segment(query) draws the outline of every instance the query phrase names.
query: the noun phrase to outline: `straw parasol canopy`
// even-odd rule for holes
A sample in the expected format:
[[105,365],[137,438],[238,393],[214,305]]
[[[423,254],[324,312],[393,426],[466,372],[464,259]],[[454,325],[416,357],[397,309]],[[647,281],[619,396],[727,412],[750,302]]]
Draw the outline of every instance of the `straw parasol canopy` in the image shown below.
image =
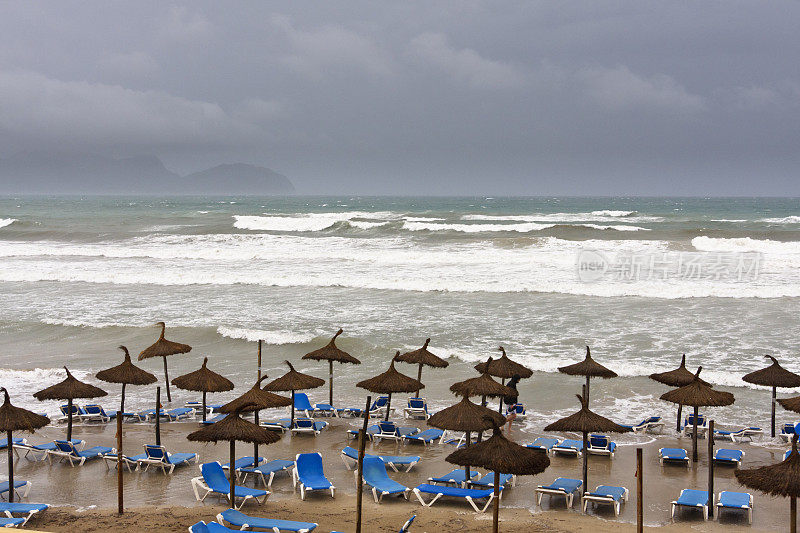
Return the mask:
[[171,398],[166,357],[175,354],[187,353],[192,350],[190,345],[175,342],[165,339],[165,322],[158,322],[154,325],[161,327],[161,332],[158,340],[139,354],[138,360],[142,360],[154,357],[163,357],[167,397],[168,401],[171,402]]
[[792,447],[791,452],[787,458],[779,463],[752,469],[737,469],[734,473],[737,480],[740,484],[772,496],[790,497],[790,532],[797,533],[797,519],[796,515],[797,505],[797,499],[800,495],[800,457],[797,446],[798,437],[796,434],[792,440]]
[[583,395],[576,395],[581,404],[581,409],[577,412],[569,416],[559,420],[545,427],[544,431],[573,432],[581,433],[583,438],[583,482],[582,489],[584,492],[588,491],[588,466],[586,449],[587,449],[588,433],[594,432],[603,433],[621,433],[631,431],[631,429],[620,425],[604,417],[589,410],[588,403],[588,399]]
[[[195,442],[209,442],[230,441],[230,451],[229,464],[232,468],[235,463],[235,441],[239,441],[257,444],[271,444],[279,441],[280,437],[276,433],[241,418],[241,411],[245,408],[252,410],[256,406],[250,405],[231,413],[223,419],[213,424],[208,425],[188,435],[187,440]],[[235,476],[232,469],[230,473],[230,505],[234,507],[235,495]]]
[[800,386],[800,376],[783,368],[778,362],[776,358],[770,355],[765,355],[765,357],[771,360],[772,364],[762,369],[746,374],[742,379],[746,382],[758,385],[772,387],[771,416],[771,436],[775,438],[775,408],[777,388],[794,388]]
[[501,346],[497,349],[503,354],[500,358],[475,365],[475,369],[479,372],[483,373],[487,371],[490,375],[501,378],[504,384],[506,379],[512,378],[515,374],[523,378],[530,378],[533,374],[532,370],[518,363],[511,360],[507,355],[504,347]]
[[206,397],[207,393],[221,392],[233,390],[234,385],[231,381],[219,374],[210,370],[207,368],[208,358],[204,357],[203,363],[199,369],[173,379],[172,384],[181,389],[198,392],[202,392],[202,420],[206,421]]
[[11,404],[8,391],[4,388],[0,388],[4,394],[4,401],[2,406],[0,406],[0,432],[6,432],[8,457],[8,464],[9,502],[14,502],[14,491],[13,431],[19,431],[32,432],[45,426],[51,422],[49,418],[15,406]]
[[313,376],[296,371],[291,363],[288,360],[283,362],[289,367],[289,371],[285,374],[269,383],[264,388],[265,391],[291,391],[291,421],[294,425],[294,402],[296,390],[305,390],[319,387],[325,384],[324,380]]
[[[431,339],[427,338],[421,348],[400,355],[395,359],[398,361],[418,365],[418,375],[417,380],[421,382],[422,372],[423,366],[429,366],[435,368],[445,368],[449,366],[449,363],[432,353],[427,349]],[[416,391],[416,397],[419,397],[419,391]]]
[[785,409],[791,411],[800,413],[800,396],[795,396],[797,397],[778,399],[777,402]]
[[74,378],[66,366],[64,366],[67,376],[65,380],[33,394],[34,397],[40,401],[51,400],[68,400],[68,413],[67,440],[72,440],[72,422],[73,400],[79,398],[94,398],[108,395],[105,391],[97,387]]
[[[690,383],[694,380],[694,374],[689,371],[686,367],[686,355],[683,354],[679,367],[670,371],[650,374],[649,378],[653,380],[671,387],[681,387]],[[677,432],[681,432],[681,425],[682,407],[679,403],[678,407],[676,427]],[[702,380],[701,382],[710,386],[710,384]]]
[[686,405],[694,407],[693,427],[693,462],[697,462],[697,421],[699,415],[698,408],[702,406],[725,406],[733,404],[735,400],[732,393],[716,390],[705,383],[698,377],[703,368],[699,366],[692,382],[679,388],[667,392],[660,397],[663,400],[682,405]]
[[[468,467],[472,465],[481,467],[494,472],[495,481],[494,486],[494,496],[493,531],[497,533],[499,529],[499,505],[500,501],[499,492],[499,474],[526,475],[534,475],[544,472],[550,464],[549,458],[538,451],[524,447],[510,441],[503,436],[499,426],[491,416],[487,415],[485,421],[491,424],[493,429],[493,434],[488,440],[458,449],[446,457],[445,461],[458,465]],[[497,414],[491,411],[492,415]]]
[[583,361],[570,365],[558,368],[559,372],[570,375],[576,375],[585,376],[586,380],[586,397],[588,402],[590,390],[590,377],[610,378],[619,377],[616,373],[597,362],[591,357],[590,348],[586,345],[586,354]]
[[242,395],[221,407],[219,411],[223,413],[229,413],[238,411],[245,412],[278,407],[285,407],[291,405],[291,399],[269,392],[260,388],[261,382],[269,377],[264,375],[247,391]]
[[96,374],[97,379],[111,383],[115,383],[122,384],[121,400],[120,407],[120,413],[124,413],[125,395],[125,391],[126,385],[148,385],[156,382],[157,378],[152,374],[136,366],[132,362],[128,349],[124,346],[117,347],[124,352],[124,358],[123,362],[116,366],[101,371]]
[[427,421],[428,425],[441,429],[446,430],[469,432],[476,431],[485,431],[491,429],[495,423],[499,426],[505,424],[506,420],[502,414],[472,402],[467,397],[463,397],[458,403],[434,413]]
[[[451,385],[450,391],[459,396],[470,397],[475,397],[480,396],[485,399],[487,397],[500,397],[511,396],[515,394],[514,390],[494,380],[485,368],[480,377],[471,378]],[[490,366],[492,361],[491,356],[486,363],[486,366]]]
[[356,386],[377,394],[388,394],[388,399],[385,420],[388,420],[391,403],[391,395],[394,393],[415,392],[425,387],[420,381],[407,376],[397,371],[394,364],[396,359],[400,354],[398,350],[391,362],[388,370],[379,375],[357,383]]
[[338,336],[343,333],[343,329],[340,328],[327,345],[322,348],[315,350],[304,355],[302,359],[321,361],[328,361],[329,365],[329,401],[331,406],[333,406],[333,362],[356,364],[362,364],[359,360],[348,353],[342,350],[337,347],[335,341]]

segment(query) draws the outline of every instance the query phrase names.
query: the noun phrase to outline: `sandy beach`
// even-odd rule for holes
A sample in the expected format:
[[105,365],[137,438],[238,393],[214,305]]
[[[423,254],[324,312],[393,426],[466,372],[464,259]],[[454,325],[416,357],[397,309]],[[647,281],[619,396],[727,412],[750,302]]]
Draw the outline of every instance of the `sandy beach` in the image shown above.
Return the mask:
[[[210,497],[203,503],[196,502],[189,481],[200,473],[195,465],[179,468],[170,476],[154,470],[124,474],[126,514],[121,518],[116,515],[116,474],[98,460],[76,468],[19,458],[16,463],[16,476],[34,483],[27,502],[47,502],[56,507],[31,520],[29,527],[50,531],[121,531],[136,528],[151,531],[181,531],[198,520],[210,521],[227,505]],[[577,507],[566,511],[564,499],[543,500],[541,509],[535,505],[535,485],[548,483],[559,476],[580,478],[580,460],[554,456],[550,468],[539,476],[522,478],[504,494],[501,511],[502,531],[613,531],[635,529],[635,445],[620,446],[614,459],[590,456],[589,485],[610,484],[627,486],[633,494],[616,519],[610,507],[600,506],[584,515]],[[300,452],[319,451],[323,456],[325,473],[337,488],[336,498],[312,493],[303,502],[293,490],[289,475],[276,476],[269,500],[262,506],[248,503],[242,511],[258,516],[319,522],[318,531],[353,531],[355,496],[354,474],[340,461],[340,450],[349,443],[345,432],[360,423],[357,419],[332,419],[329,428],[316,437],[284,435],[280,442],[259,449],[262,457],[290,459]],[[788,518],[788,502],[756,494],[753,526],[748,526],[745,514],[726,512],[720,522],[703,522],[700,512],[682,512],[676,522],[670,526],[669,504],[683,488],[704,488],[707,478],[706,441],[701,440],[700,462],[694,468],[659,466],[657,455],[659,446],[691,447],[690,440],[665,436],[658,439],[642,436],[645,470],[645,523],[650,527],[668,526],[668,530],[729,531],[763,531],[783,529]],[[463,502],[440,500],[431,508],[423,508],[412,495],[410,501],[388,497],[378,506],[367,491],[364,495],[364,531],[393,531],[413,514],[417,514],[414,531],[487,531],[492,513],[476,514]],[[391,473],[392,478],[412,488],[433,475],[445,474],[453,467],[443,460],[454,448],[448,445],[401,445],[385,442],[367,445],[367,453],[421,455],[422,461],[409,473]],[[184,436],[198,427],[197,421],[162,423],[162,442],[171,451],[198,451],[201,462],[227,459],[228,448],[226,444],[206,445],[188,442]],[[717,446],[739,448],[746,452],[746,466],[776,462],[782,452],[782,447],[717,442]],[[89,445],[115,445],[115,424],[104,425],[76,425],[74,437],[86,440]],[[143,444],[153,441],[153,424],[124,424],[124,449],[127,454],[139,453]],[[733,479],[731,468],[717,468],[715,490],[743,490]],[[48,427],[27,438],[30,443],[64,436],[64,427]],[[517,427],[511,431],[511,438],[527,443],[533,438]],[[237,444],[237,456],[252,454],[252,445]],[[282,414],[282,410],[262,412],[262,417]],[[408,421],[410,425],[424,426],[424,422]]]

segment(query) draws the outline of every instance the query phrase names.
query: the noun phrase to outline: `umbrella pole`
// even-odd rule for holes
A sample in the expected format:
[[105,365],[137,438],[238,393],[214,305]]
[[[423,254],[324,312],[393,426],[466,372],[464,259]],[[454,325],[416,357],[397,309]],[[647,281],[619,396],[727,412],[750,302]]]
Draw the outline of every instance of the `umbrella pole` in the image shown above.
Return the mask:
[[[502,413],[503,401],[503,397],[499,397],[499,404],[498,411],[501,415]],[[502,385],[505,385],[505,378],[502,378]]]
[[[418,367],[418,376],[417,380],[421,382],[422,370],[423,366],[421,362]],[[415,394],[415,398],[419,398],[419,390],[417,390]]]
[[[258,342],[257,363],[257,383],[260,383],[261,377],[261,368],[262,358],[261,353],[262,345],[262,341],[260,338]],[[257,467],[259,463],[258,452],[258,443],[254,443],[253,468]],[[259,426],[259,411],[257,408],[254,412],[254,423]]]
[[122,515],[124,510],[123,495],[123,464],[122,459],[123,455],[122,434],[122,410],[117,415],[117,481],[118,503],[118,514]]
[[797,533],[797,502],[795,496],[790,496],[790,533]]
[[[471,479],[470,474],[470,466],[466,464],[465,469],[465,482],[464,487],[469,489],[469,483]],[[466,442],[465,446],[469,446],[471,441],[471,432],[466,430],[465,434],[466,438]]]
[[160,394],[161,390],[159,385],[157,388],[156,396],[155,417],[155,430],[156,446],[161,446],[160,429]]
[[291,407],[291,425],[292,429],[294,427],[295,413],[295,390],[292,390],[291,393],[292,404]]
[[7,433],[8,466],[9,499],[9,503],[14,503],[14,479],[13,456],[13,444],[12,431],[8,430]]
[[636,473],[637,481],[637,533],[643,533],[643,505],[644,501],[643,490],[643,459],[642,457],[643,449],[640,447],[636,449],[637,467]]
[[493,533],[499,533],[499,506],[500,502],[499,479],[499,472],[494,471],[494,485],[493,520]]
[[587,374],[586,379],[586,388],[585,392],[587,405],[587,407],[589,403],[590,383],[590,378]]
[[[484,407],[486,407],[487,400],[485,395],[483,395],[482,398],[481,405]],[[483,431],[479,431],[478,434],[477,438],[477,442],[481,442],[482,440]]]
[[391,401],[391,393],[389,393],[388,396],[386,408],[385,421],[388,421],[390,411]]
[[709,517],[713,517],[713,511],[714,507],[713,503],[714,499],[714,459],[713,461],[714,453],[714,420],[709,421],[707,440],[708,438],[708,500],[710,503],[708,511],[709,513]]
[[231,508],[235,508],[235,464],[235,439],[230,441],[229,459],[230,497],[230,502]]
[[775,414],[776,392],[776,388],[774,385],[772,388],[771,412],[771,437],[774,438],[775,436]]
[[583,447],[582,452],[583,456],[582,475],[582,480],[583,484],[582,489],[582,493],[587,493],[588,473],[588,451],[587,453],[588,443],[587,432],[583,431]]
[[698,412],[699,410],[698,406],[694,406],[693,427],[693,461],[694,463],[698,462],[697,439],[698,438],[697,433],[697,422],[699,414]]
[[358,461],[357,462],[357,510],[356,533],[361,533],[362,519],[363,487],[363,461],[365,453],[366,433],[369,417],[368,413],[371,404],[371,396],[367,396],[366,401],[365,413],[367,414],[364,418],[363,426],[359,432]]
[[171,397],[169,383],[168,373],[167,360],[166,356],[163,357],[164,364],[164,368],[165,378],[167,397],[167,401],[171,403]]
[[206,398],[207,392],[203,390],[202,395],[202,421],[206,423],[206,411],[207,413]]
[[72,437],[72,417],[73,405],[72,398],[68,398],[68,416],[67,437],[67,441],[71,441]]
[[120,411],[120,415],[121,417],[123,412],[124,414],[125,393],[126,383],[123,383],[122,386],[121,398]]
[[678,405],[677,418],[676,430],[679,434],[681,431],[681,425],[682,407],[684,407],[680,404]]
[[329,403],[332,407],[334,405],[333,402],[333,360],[329,360]]

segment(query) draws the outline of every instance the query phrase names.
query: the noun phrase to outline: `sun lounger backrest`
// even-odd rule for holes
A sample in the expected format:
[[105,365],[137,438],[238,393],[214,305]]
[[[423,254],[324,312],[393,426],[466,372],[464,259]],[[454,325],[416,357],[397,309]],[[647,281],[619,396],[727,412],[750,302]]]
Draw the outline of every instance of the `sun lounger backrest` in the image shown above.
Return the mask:
[[312,419],[304,418],[299,418],[295,420],[295,427],[298,428],[305,429],[310,428],[314,428],[314,422]]
[[162,460],[166,460],[167,453],[165,448],[163,446],[149,445],[144,445],[144,449],[147,456],[151,459]]
[[417,515],[413,515],[402,527],[399,533],[408,533],[409,529]]
[[388,401],[388,396],[381,396],[376,399],[371,409],[380,408],[384,407],[387,405]]
[[55,443],[57,449],[62,452],[73,454],[77,453],[74,446],[70,441],[56,440]]
[[426,403],[424,399],[420,398],[410,398],[408,401],[408,406],[413,409],[427,409]]
[[205,481],[211,489],[217,492],[221,492],[227,494],[229,491],[229,481],[224,472],[220,463],[215,461],[215,462],[206,463],[201,466],[201,472]]
[[397,426],[393,422],[389,421],[383,421],[379,423],[380,432],[384,434],[395,434],[397,431]]
[[610,446],[610,439],[608,436],[596,434],[591,434],[589,438],[589,444],[591,447],[604,448]]
[[386,472],[385,463],[379,457],[365,457],[363,463],[363,477],[368,480],[379,481],[389,479],[388,473]]
[[304,393],[295,393],[295,397],[294,404],[295,409],[304,410],[314,410],[309,400],[308,396]]
[[316,452],[317,453],[308,453],[298,454],[295,461],[297,472],[299,477],[303,477],[318,478],[324,475],[323,470],[322,457],[320,453]]

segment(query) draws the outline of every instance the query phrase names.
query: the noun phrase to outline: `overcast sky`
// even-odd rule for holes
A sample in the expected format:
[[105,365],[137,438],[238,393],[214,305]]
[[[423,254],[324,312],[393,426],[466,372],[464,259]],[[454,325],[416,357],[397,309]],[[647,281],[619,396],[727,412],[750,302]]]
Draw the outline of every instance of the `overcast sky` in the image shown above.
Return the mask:
[[183,173],[224,162],[240,161],[267,166],[287,175],[302,193],[474,194],[690,194],[800,195],[800,3],[796,1],[630,2],[477,1],[435,2],[117,2],[104,0],[95,2],[0,2],[0,158],[21,150],[79,151],[119,155],[156,154],[173,170]]

